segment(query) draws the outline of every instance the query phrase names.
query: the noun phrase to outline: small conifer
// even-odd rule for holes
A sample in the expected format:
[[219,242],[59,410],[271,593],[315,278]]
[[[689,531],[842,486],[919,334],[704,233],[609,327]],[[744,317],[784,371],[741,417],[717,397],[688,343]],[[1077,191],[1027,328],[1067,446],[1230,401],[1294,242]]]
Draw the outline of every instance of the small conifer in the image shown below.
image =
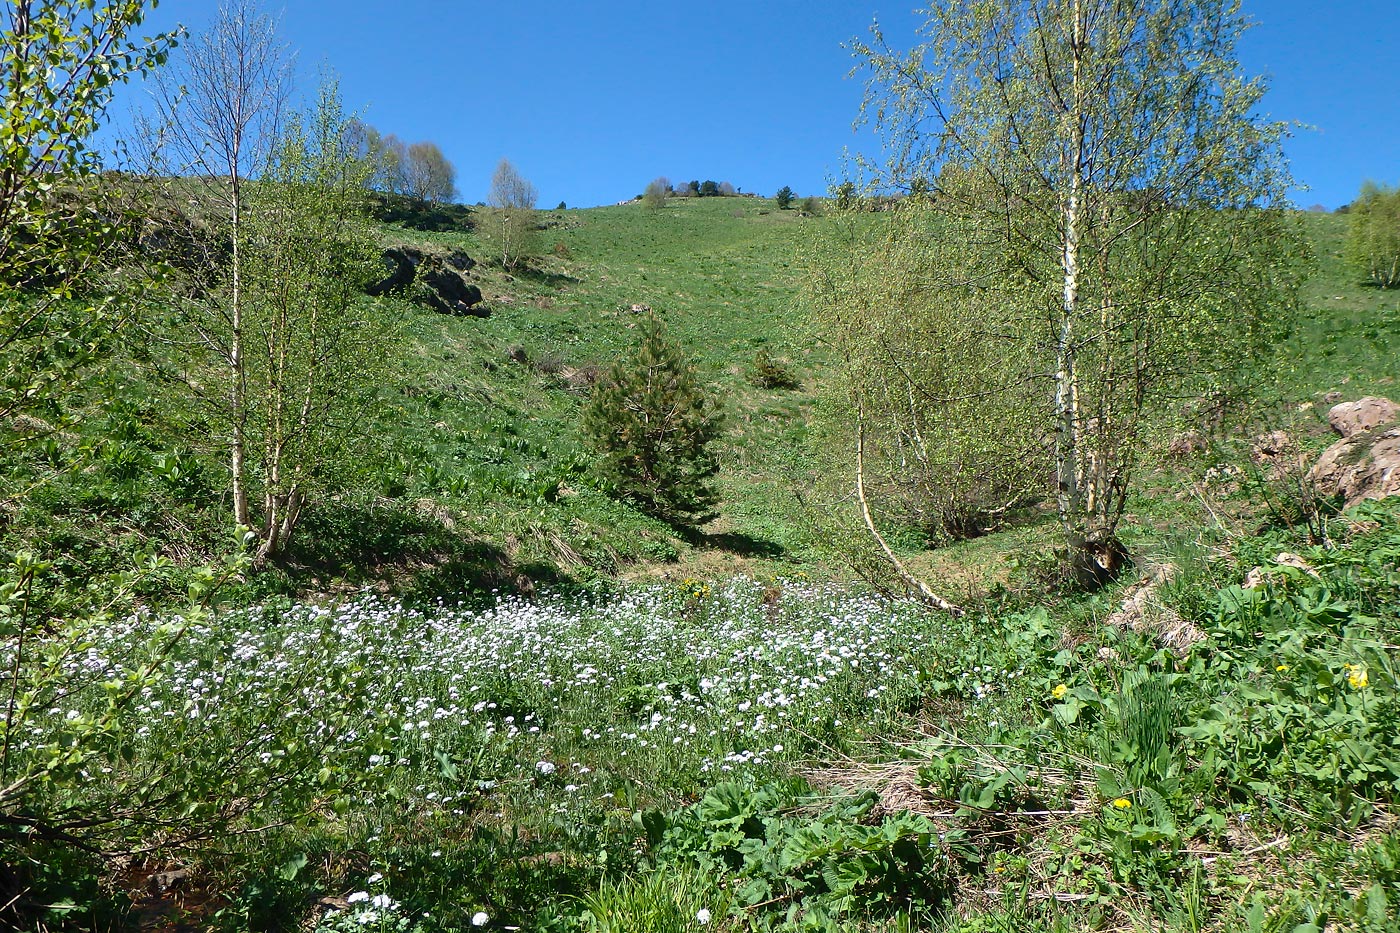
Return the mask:
[[582,415],[582,432],[600,456],[598,470],[620,495],[649,514],[676,525],[698,525],[712,518],[716,496],[707,481],[719,468],[708,446],[719,434],[722,418],[717,405],[697,380],[694,366],[685,358],[679,345],[667,338],[655,317],[649,317],[643,327],[640,344],[634,357],[617,361],[598,383]]

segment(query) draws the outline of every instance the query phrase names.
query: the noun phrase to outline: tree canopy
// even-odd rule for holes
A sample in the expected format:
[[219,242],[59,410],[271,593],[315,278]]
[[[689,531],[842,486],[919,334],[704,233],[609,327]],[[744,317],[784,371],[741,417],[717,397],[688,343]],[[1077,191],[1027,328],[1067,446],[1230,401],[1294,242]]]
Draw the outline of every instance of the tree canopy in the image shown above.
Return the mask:
[[[908,318],[865,317],[833,332],[854,337],[843,344],[856,414],[875,419],[879,394],[908,400],[875,423],[894,451],[937,435],[927,429],[946,405],[1024,395],[1036,417],[1009,435],[1010,449],[984,451],[991,458],[1019,456],[1013,450],[1044,449],[1049,475],[1032,471],[1022,495],[1053,494],[1066,537],[1070,574],[1083,583],[1113,575],[1125,557],[1117,536],[1146,415],[1154,403],[1181,391],[1214,391],[1245,356],[1261,347],[1292,305],[1299,236],[1282,210],[1290,177],[1280,146],[1286,127],[1257,117],[1264,79],[1242,77],[1234,46],[1247,25],[1234,0],[1143,0],[993,0],[987,3],[938,5],[926,10],[921,43],[905,53],[892,49],[879,27],[852,47],[869,77],[864,111],[886,143],[886,161],[866,166],[891,187],[912,188],[914,179],[931,179],[929,195],[911,199],[931,216],[913,221],[927,244],[927,264],[889,269],[903,308],[927,325],[932,340],[887,339],[859,325],[913,327]],[[962,456],[949,453],[940,468],[964,468]],[[925,375],[942,367],[941,386],[928,387]],[[967,424],[940,424],[955,433]]]

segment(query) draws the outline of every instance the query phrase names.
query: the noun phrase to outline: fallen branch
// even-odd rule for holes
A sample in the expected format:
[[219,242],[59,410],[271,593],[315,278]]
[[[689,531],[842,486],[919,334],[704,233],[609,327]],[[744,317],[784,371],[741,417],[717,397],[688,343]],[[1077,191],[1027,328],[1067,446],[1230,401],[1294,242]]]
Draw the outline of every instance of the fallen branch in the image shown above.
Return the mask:
[[910,572],[890,547],[878,530],[873,518],[865,490],[864,473],[865,422],[862,403],[856,400],[857,424],[856,491],[865,525],[900,578],[927,603],[956,617],[965,615],[964,610],[931,590],[929,586]]

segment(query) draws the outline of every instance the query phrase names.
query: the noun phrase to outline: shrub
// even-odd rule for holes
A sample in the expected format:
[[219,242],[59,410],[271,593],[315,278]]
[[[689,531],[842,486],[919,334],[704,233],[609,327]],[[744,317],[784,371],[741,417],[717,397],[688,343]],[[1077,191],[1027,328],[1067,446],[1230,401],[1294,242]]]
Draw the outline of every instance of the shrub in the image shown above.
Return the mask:
[[779,209],[785,210],[789,209],[795,197],[793,190],[788,186],[784,186],[775,193],[775,200]]
[[749,370],[749,380],[753,386],[764,389],[795,389],[801,384],[788,365],[775,358],[764,348],[760,348],[755,354]]
[[679,346],[665,336],[654,316],[645,322],[641,343],[634,358],[619,360],[596,386],[582,416],[582,430],[601,458],[598,470],[623,498],[635,503],[642,511],[673,524],[699,524],[713,516],[709,509],[717,499],[706,481],[717,472],[717,463],[707,447],[719,434],[721,418],[716,405],[697,381],[693,365],[685,359]]

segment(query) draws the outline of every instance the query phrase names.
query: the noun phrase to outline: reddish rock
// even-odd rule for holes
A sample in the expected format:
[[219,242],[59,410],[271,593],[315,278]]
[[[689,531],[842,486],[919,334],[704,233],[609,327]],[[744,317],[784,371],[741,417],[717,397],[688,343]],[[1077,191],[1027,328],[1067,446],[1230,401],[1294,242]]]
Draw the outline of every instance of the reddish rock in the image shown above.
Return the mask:
[[1328,413],[1328,421],[1333,430],[1345,438],[1394,422],[1400,414],[1400,406],[1388,398],[1368,396],[1353,402],[1346,402],[1333,406]]
[[1342,499],[1348,508],[1366,499],[1381,499],[1400,493],[1400,425],[1358,433],[1339,441],[1326,450],[1308,474],[1309,481],[1320,495]]

